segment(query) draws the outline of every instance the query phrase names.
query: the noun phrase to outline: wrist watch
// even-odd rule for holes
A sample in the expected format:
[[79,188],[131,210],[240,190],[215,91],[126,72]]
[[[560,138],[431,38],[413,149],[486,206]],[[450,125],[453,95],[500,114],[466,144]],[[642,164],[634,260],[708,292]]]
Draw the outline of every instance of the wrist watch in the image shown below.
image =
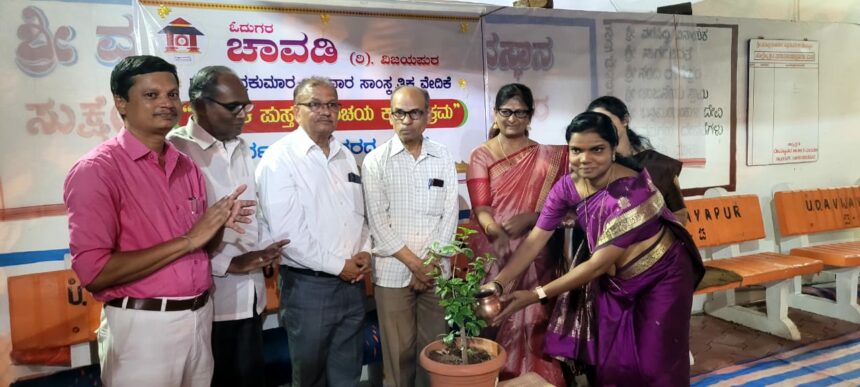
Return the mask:
[[546,294],[542,287],[538,286],[534,288],[534,292],[537,294],[540,304],[544,305],[548,303],[548,299]]

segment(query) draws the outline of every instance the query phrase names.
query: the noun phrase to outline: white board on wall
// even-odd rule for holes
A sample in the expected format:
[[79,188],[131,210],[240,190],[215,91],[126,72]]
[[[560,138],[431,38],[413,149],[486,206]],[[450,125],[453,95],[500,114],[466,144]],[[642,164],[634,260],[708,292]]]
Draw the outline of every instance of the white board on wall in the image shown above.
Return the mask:
[[558,144],[564,142],[563,133],[572,118],[586,109],[591,100],[602,95],[614,95],[627,103],[631,116],[631,127],[649,139],[656,150],[685,162],[680,185],[688,195],[701,194],[709,187],[723,187],[731,191],[735,188],[736,79],[738,26],[731,24],[697,24],[682,18],[664,15],[649,16],[629,15],[620,20],[616,15],[554,10],[504,9],[483,18],[488,117],[490,117],[496,91],[505,83],[518,82],[529,86],[535,95],[536,109],[530,136],[541,143]]
[[709,187],[723,187],[730,191],[735,189],[735,157],[737,25],[721,24],[705,24],[686,22],[688,18],[657,15],[649,17],[617,19],[604,19],[599,33],[600,94],[617,96],[627,104],[631,117],[630,127],[650,140],[656,150],[684,162],[684,168],[680,177],[681,186],[687,195],[701,194]]
[[749,43],[749,79],[747,164],[753,166],[817,161],[819,144],[819,43],[814,41],[751,39]]

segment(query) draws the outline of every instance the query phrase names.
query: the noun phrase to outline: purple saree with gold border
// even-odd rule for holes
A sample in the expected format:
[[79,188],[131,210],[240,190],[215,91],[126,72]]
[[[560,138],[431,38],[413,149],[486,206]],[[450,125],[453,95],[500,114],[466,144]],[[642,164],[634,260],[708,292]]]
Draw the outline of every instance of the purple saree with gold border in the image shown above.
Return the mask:
[[[545,338],[545,350],[550,356],[580,361],[595,366],[598,385],[684,385],[689,383],[689,324],[693,292],[704,271],[701,258],[689,235],[666,207],[661,193],[653,184],[646,170],[637,175],[618,179],[583,200],[570,178],[560,179],[549,194],[537,226],[549,231],[557,227],[566,210],[575,208],[577,227],[584,229],[589,249],[594,252],[609,245],[625,248],[656,235],[656,241],[623,266],[616,268],[614,275],[604,274],[582,288],[563,294],[557,301]],[[577,257],[580,261],[588,257]]]

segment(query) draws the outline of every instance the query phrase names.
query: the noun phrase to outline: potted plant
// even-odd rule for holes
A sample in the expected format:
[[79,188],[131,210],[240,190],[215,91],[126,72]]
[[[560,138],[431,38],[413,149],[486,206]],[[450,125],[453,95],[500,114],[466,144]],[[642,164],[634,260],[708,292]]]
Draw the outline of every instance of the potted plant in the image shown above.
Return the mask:
[[440,340],[435,341],[426,346],[420,353],[420,363],[430,376],[432,386],[495,386],[499,371],[506,360],[506,352],[499,344],[491,340],[476,337],[488,323],[481,316],[493,315],[484,309],[479,309],[478,301],[479,295],[495,301],[490,308],[498,312],[498,298],[493,294],[479,294],[481,283],[486,273],[486,265],[495,259],[489,254],[479,257],[474,257],[474,253],[466,244],[468,237],[477,231],[460,226],[454,240],[447,244],[434,243],[431,248],[430,258],[424,263],[428,265],[453,256],[464,255],[469,261],[469,269],[465,276],[442,276],[440,270],[434,273],[436,279],[435,292],[440,298],[440,304],[445,311],[445,319],[452,330]]

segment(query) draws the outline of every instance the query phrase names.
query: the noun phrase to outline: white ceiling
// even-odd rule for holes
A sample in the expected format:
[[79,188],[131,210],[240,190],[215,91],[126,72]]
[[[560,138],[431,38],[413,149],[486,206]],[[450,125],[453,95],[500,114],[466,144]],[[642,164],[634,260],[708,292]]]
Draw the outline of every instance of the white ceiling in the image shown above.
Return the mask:
[[[693,15],[705,16],[770,19],[792,21],[804,21],[850,23],[860,24],[860,0],[692,0]],[[324,5],[339,8],[343,7],[382,10],[404,10],[416,12],[480,15],[489,13],[503,6],[511,6],[514,0],[327,0]],[[554,8],[559,9],[612,12],[655,13],[658,6],[677,4],[683,0],[554,0]],[[322,2],[310,0],[267,0],[273,2],[319,7]]]

